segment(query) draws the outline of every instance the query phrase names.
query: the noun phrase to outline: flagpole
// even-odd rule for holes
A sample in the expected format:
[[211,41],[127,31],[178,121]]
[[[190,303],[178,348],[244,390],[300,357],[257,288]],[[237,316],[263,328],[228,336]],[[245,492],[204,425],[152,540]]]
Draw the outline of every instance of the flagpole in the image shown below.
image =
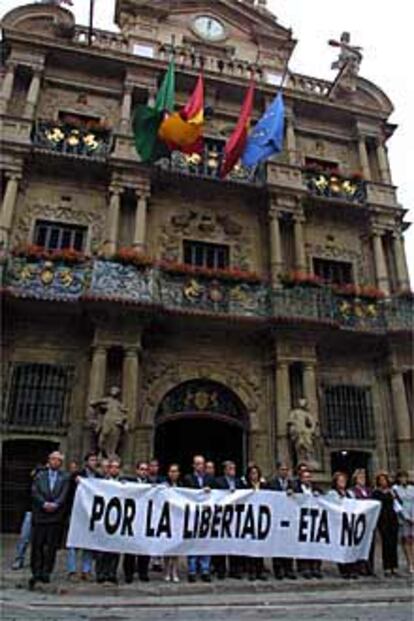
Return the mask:
[[92,42],[93,37],[93,33],[94,13],[94,6],[95,0],[90,0],[89,21],[88,41],[88,45],[91,46],[93,41]]

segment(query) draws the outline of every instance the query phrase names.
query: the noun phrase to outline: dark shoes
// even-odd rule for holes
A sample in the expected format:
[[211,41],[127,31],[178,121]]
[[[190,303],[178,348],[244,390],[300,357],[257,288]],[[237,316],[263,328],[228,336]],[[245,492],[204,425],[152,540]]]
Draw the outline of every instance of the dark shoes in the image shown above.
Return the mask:
[[125,576],[125,583],[128,584],[132,584],[133,582],[133,576]]
[[297,575],[295,573],[291,572],[290,572],[286,574],[286,578],[290,580],[297,580]]
[[139,576],[139,580],[143,582],[149,582],[150,580],[148,574],[140,574]]
[[231,572],[229,575],[229,577],[234,579],[241,580],[242,578],[241,574],[236,572]]
[[312,577],[316,578],[317,579],[323,579],[323,576],[322,572],[317,570],[317,571],[312,572]]
[[211,577],[209,573],[205,573],[201,575],[201,580],[206,583],[210,583],[211,581]]
[[188,577],[188,582],[191,583],[195,583],[196,581],[196,575],[192,574],[189,574]]

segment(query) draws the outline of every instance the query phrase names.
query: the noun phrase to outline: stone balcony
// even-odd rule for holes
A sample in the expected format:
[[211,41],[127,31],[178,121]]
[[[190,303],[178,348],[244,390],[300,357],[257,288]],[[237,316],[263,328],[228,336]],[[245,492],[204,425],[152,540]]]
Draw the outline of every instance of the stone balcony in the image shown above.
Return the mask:
[[31,134],[32,145],[37,149],[61,155],[101,160],[105,160],[111,150],[112,144],[111,134],[108,130],[91,129],[53,121],[40,121],[34,123]]
[[137,266],[98,259],[67,265],[61,262],[14,257],[9,260],[5,276],[3,291],[14,297],[51,301],[119,303],[144,307],[154,312],[201,315],[207,314],[212,317],[291,323],[310,323],[333,328],[360,332],[383,333],[394,331],[411,331],[413,326],[413,302],[411,298],[394,297],[387,299],[378,299],[336,294],[328,287],[292,286],[272,291],[266,282],[256,278],[218,273],[194,273],[150,265]]
[[367,194],[366,183],[363,179],[356,177],[349,177],[331,172],[305,170],[303,173],[305,184],[310,195],[319,199],[338,201],[363,205],[367,202]]

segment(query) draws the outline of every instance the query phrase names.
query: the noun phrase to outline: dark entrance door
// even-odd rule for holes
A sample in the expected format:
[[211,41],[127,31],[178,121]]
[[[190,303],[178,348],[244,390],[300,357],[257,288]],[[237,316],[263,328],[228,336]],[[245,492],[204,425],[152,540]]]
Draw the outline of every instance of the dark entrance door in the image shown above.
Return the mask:
[[343,451],[338,451],[331,454],[331,467],[332,473],[339,471],[346,473],[350,479],[354,471],[358,468],[362,468],[366,470],[369,478],[371,474],[370,469],[371,463],[371,457],[370,453],[361,451],[347,450],[341,450]]
[[216,463],[217,473],[221,468],[221,463],[227,459],[235,461],[240,473],[246,464],[246,442],[248,426],[248,420],[246,408],[235,393],[222,384],[206,379],[189,380],[176,386],[166,394],[160,404],[155,417],[156,431],[154,451],[164,468],[173,462],[179,463],[184,474],[191,471],[192,457],[196,454],[201,454]]
[[47,441],[27,440],[13,440],[4,443],[2,457],[2,470],[1,493],[2,502],[1,515],[1,532],[19,532],[24,512],[30,509],[31,503],[31,471],[40,463],[45,463],[48,454],[60,446],[56,443]]
[[157,429],[155,439],[155,454],[162,464],[164,471],[168,464],[175,462],[180,464],[183,473],[191,472],[192,457],[196,454],[203,454],[207,460],[214,460],[219,471],[222,462],[227,459],[235,461],[240,473],[245,466],[245,437],[244,430],[240,427],[207,416],[205,417],[182,417],[162,423]]

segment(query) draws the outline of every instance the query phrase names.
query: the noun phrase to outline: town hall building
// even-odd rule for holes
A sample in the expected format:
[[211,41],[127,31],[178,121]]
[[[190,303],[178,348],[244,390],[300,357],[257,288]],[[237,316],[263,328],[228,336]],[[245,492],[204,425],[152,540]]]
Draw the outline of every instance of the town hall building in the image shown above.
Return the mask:
[[[163,466],[177,460],[187,470],[195,452],[218,462],[231,457],[241,469],[255,460],[269,476],[280,459],[295,465],[301,456],[290,435],[292,410],[306,412],[315,430],[310,440],[315,479],[327,485],[333,470],[366,467],[371,475],[380,467],[394,472],[399,467],[413,471],[412,302],[404,245],[406,209],[399,204],[386,149],[396,127],[389,122],[394,106],[381,88],[364,78],[362,54],[346,32],[326,50],[326,62],[335,61],[332,81],[292,73],[288,64],[297,43],[291,30],[281,25],[262,0],[117,0],[114,19],[119,31],[90,30],[75,23],[73,13],[51,2],[22,5],[3,16],[3,61],[0,97],[1,240],[3,407],[2,411],[3,529],[17,529],[26,500],[30,471],[54,447],[63,451],[67,459],[80,459],[96,442],[96,409],[89,405],[107,397],[112,387],[120,388],[119,410],[125,413],[118,450],[128,471],[138,459],[159,458]],[[204,152],[202,156],[175,151],[151,164],[141,162],[136,150],[131,120],[137,104],[152,105],[171,58],[176,60],[176,106],[186,103],[201,71],[205,84]],[[219,175],[224,146],[239,117],[241,106],[251,79],[256,83],[252,125],[260,118],[282,84],[285,106],[284,151],[251,171],[238,164],[224,180]]]

